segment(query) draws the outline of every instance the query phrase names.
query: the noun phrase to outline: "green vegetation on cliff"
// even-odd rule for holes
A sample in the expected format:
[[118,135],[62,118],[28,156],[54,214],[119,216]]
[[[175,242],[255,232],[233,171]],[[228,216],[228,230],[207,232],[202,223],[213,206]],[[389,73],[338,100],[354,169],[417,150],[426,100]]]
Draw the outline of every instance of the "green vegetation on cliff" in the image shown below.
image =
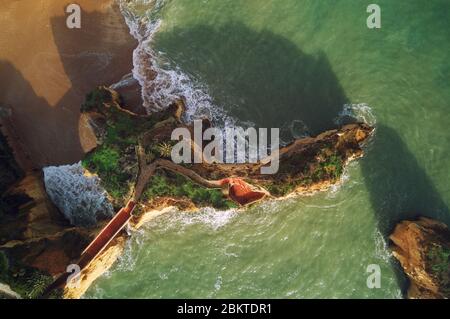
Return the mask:
[[[329,146],[325,145],[318,145],[318,147],[305,156],[299,158],[299,160],[292,160],[286,164],[281,161],[278,177],[266,185],[265,186],[273,196],[284,196],[290,193],[299,187],[305,187],[325,181],[336,182],[342,176],[344,168],[344,162],[343,157]],[[294,178],[291,178],[290,173],[294,170],[293,166],[302,173]]]
[[[170,112],[144,117],[129,113],[120,106],[120,97],[113,91],[103,87],[99,87],[87,95],[86,100],[82,107],[82,112],[93,112],[100,113],[105,118],[101,136],[97,136],[102,144],[86,155],[82,162],[83,166],[91,172],[96,174],[100,177],[102,185],[111,197],[116,208],[123,206],[136,179],[138,171],[138,165],[137,148],[139,141],[145,140],[145,153],[147,164],[158,158],[164,158],[169,156],[173,141],[167,140],[167,133],[172,131],[171,127],[175,122],[173,116]],[[158,197],[183,197],[189,199],[198,206],[212,206],[216,208],[225,209],[237,206],[231,201],[226,199],[221,190],[202,187],[180,175],[161,171],[154,175],[150,180],[144,191],[144,201],[150,201]]]
[[[19,263],[10,262],[6,254],[2,251],[0,251],[0,281],[9,285],[13,291],[17,292],[22,298],[30,299],[39,298],[48,285],[53,282],[53,277],[46,273],[35,268],[29,267]],[[52,294],[51,298],[56,298],[60,292],[56,291]]]
[[[91,118],[100,120],[100,124],[95,126],[100,133],[96,134],[100,145],[83,159],[83,166],[100,177],[102,185],[113,198],[113,202],[116,207],[122,206],[131,193],[140,166],[143,171],[155,169],[152,165],[157,160],[169,157],[172,146],[171,134],[175,128],[186,127],[180,120],[185,107],[182,101],[175,102],[164,111],[153,113],[149,116],[142,116],[129,112],[122,107],[119,94],[113,90],[103,87],[99,87],[88,95],[82,108],[82,112],[95,113]],[[264,187],[275,197],[285,196],[298,188],[318,190],[338,181],[342,174],[345,161],[362,154],[361,143],[370,136],[372,128],[364,124],[347,125],[339,130],[333,130],[325,132],[316,137],[295,141],[283,149],[278,174],[262,176],[254,165],[230,166],[224,164],[188,166],[182,165],[205,181],[210,181],[232,176],[237,176],[251,184]],[[213,206],[219,208],[226,208],[231,206],[220,190],[199,187],[198,180],[194,182],[186,178],[168,173],[145,177],[145,184],[139,183],[138,192],[144,191],[144,200],[150,201],[158,197],[184,197],[201,206]],[[212,124],[205,119],[207,126]],[[186,176],[194,176],[188,172]],[[187,125],[187,129],[193,129]]]
[[439,281],[442,285],[441,290],[446,293],[450,293],[450,248],[440,245],[435,244],[431,248],[427,253],[428,260],[431,267],[431,272]]
[[127,155],[124,150],[114,145],[108,145],[104,144],[96,149],[95,151],[88,154],[82,161],[83,167],[96,174],[100,177],[102,185],[113,198],[118,201],[117,205],[121,205],[125,199],[130,187],[129,183],[135,178],[130,171],[125,171],[120,168],[120,159]]
[[99,87],[88,94],[86,100],[81,109],[84,112],[95,112],[101,114],[106,119],[100,136],[96,136],[102,144],[84,157],[82,162],[83,166],[91,172],[96,174],[100,177],[102,185],[112,198],[114,206],[119,207],[123,205],[137,174],[137,158],[135,152],[135,148],[139,135],[152,127],[154,123],[151,119],[135,116],[120,108],[120,98],[115,92],[104,87]]
[[343,172],[343,162],[341,157],[338,154],[332,153],[329,155],[323,155],[322,160],[318,162],[313,171],[311,177],[314,182],[319,182],[325,179],[333,181],[339,179]]
[[189,199],[198,206],[211,206],[220,209],[227,209],[236,207],[236,204],[230,200],[226,199],[220,189],[209,189],[198,185],[181,175],[173,173],[159,172],[153,176],[149,182],[143,196],[144,201],[149,201],[157,197],[184,197]]

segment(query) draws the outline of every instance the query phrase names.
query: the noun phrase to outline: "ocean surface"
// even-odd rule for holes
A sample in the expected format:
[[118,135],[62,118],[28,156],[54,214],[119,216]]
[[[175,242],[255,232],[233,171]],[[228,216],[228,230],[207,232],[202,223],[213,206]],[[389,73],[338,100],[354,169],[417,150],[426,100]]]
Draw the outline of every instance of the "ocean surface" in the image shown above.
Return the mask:
[[[371,2],[355,0],[326,1],[306,0],[180,0],[156,1],[134,0],[122,7],[133,35],[141,42],[134,55],[134,74],[144,87],[144,99],[149,110],[161,107],[176,95],[185,95],[189,110],[186,120],[207,114],[220,124],[281,128],[284,142],[337,126],[347,114],[376,126],[376,134],[367,147],[365,157],[351,164],[347,169],[341,185],[325,193],[259,205],[244,212],[204,210],[198,214],[174,212],[154,220],[143,229],[132,234],[124,254],[109,272],[96,281],[86,294],[87,298],[401,298],[405,288],[405,279],[389,252],[387,237],[398,220],[424,215],[450,223],[450,32],[450,2],[446,0],[376,0],[381,9],[382,29],[368,29],[366,8]],[[377,264],[381,269],[381,287],[373,289],[367,287],[367,266]],[[158,73],[157,81],[150,83],[145,71],[150,68]]]

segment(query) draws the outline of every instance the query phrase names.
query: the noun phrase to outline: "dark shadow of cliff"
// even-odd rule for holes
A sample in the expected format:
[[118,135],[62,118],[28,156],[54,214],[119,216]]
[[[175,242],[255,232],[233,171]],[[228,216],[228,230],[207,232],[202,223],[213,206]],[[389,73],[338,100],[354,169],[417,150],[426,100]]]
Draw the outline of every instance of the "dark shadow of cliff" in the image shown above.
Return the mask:
[[[30,83],[10,61],[0,61],[0,103],[4,103],[11,107],[13,115],[9,118],[10,128],[16,131],[15,135],[20,141],[21,149],[28,154],[32,168],[39,168],[50,165],[70,164],[79,161],[83,156],[84,152],[79,134],[79,124],[80,108],[86,94],[98,85],[110,85],[132,70],[132,52],[136,45],[116,5],[108,13],[90,12],[82,12],[82,29],[68,29],[66,25],[65,4],[61,4],[61,14],[50,19],[50,24],[57,51],[43,49],[27,57],[30,61],[21,61],[34,69],[34,77],[41,78],[48,86],[45,90],[46,96],[38,96],[33,86],[37,81]],[[63,96],[55,101],[47,101],[58,95],[62,90]],[[66,90],[68,80],[69,86]]]
[[259,127],[278,127],[284,130],[294,120],[301,120],[308,128],[310,134],[316,134],[336,126],[333,121],[348,100],[327,58],[323,53],[307,54],[287,39],[266,30],[255,31],[240,23],[236,23],[218,27],[203,25],[186,28],[178,28],[158,34],[155,44],[184,71],[192,75],[203,83],[207,83],[211,94],[218,105],[222,105],[233,115],[243,121],[251,121]]
[[[120,80],[123,76],[132,71],[132,53],[137,44],[136,40],[130,35],[128,28],[117,4],[113,4],[105,14],[97,11],[91,12],[86,12],[81,5],[81,28],[69,29],[66,25],[66,15],[56,16],[50,20],[54,41],[66,74],[72,84],[72,91],[84,100],[85,95],[98,85],[110,85]],[[61,4],[61,12],[64,13],[67,4]]]
[[[19,182],[25,175],[12,157],[14,151],[8,146],[13,145],[20,151],[24,153],[19,155],[37,154],[41,155],[40,160],[51,162],[55,160],[48,157],[49,153],[42,152],[41,143],[47,143],[49,147],[59,147],[58,151],[63,152],[67,150],[55,141],[55,136],[65,139],[70,139],[72,134],[78,136],[78,130],[71,131],[70,127],[77,128],[79,123],[75,119],[72,124],[64,109],[51,107],[44,98],[38,96],[30,84],[23,76],[11,63],[0,60],[0,103],[6,103],[10,105],[12,110],[11,115],[1,119],[1,123],[9,134],[2,138],[2,146],[0,150],[1,165],[0,170],[1,184],[0,193],[0,245],[10,240],[19,240],[23,239],[31,221],[35,224],[44,223],[45,219],[41,214],[38,219],[30,214],[36,203],[23,191],[25,187],[30,187],[29,191],[39,197],[39,191],[33,190],[34,185],[27,183],[12,192],[12,186],[18,186]],[[51,214],[49,218],[56,224],[68,225],[49,201],[47,207]],[[25,168],[30,176],[34,162],[30,168],[27,163],[36,158],[27,157]],[[67,126],[65,131],[61,132],[58,126],[63,124],[57,121],[63,121]],[[19,90],[20,94],[11,94],[10,86],[14,86],[14,91]],[[40,176],[38,172],[31,174]],[[74,156],[70,152],[68,156]],[[4,163],[6,159],[10,163]],[[72,151],[77,150],[72,147]]]
[[[364,176],[366,186],[370,194],[371,203],[376,215],[380,232],[386,239],[391,234],[395,226],[399,221],[416,219],[420,216],[426,216],[443,222],[450,226],[450,218],[449,209],[431,180],[415,158],[402,139],[394,129],[379,123],[376,130],[376,135],[367,150],[365,158],[361,162],[362,172]],[[405,290],[405,277],[399,265],[395,261],[399,285]]]
[[389,235],[398,221],[406,219],[412,219],[422,215],[450,224],[450,216],[448,207],[439,194],[433,183],[419,164],[411,152],[394,129],[380,124],[377,128],[373,143],[367,151],[367,155],[361,162],[362,169],[367,187],[370,193],[371,202],[379,222],[379,228],[383,235]]

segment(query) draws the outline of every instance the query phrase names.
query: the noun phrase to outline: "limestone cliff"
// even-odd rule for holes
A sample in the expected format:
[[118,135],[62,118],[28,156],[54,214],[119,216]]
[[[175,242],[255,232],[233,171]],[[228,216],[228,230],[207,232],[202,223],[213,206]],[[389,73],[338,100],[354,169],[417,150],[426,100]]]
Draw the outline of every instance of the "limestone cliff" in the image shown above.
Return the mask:
[[421,299],[450,298],[450,231],[445,224],[423,217],[415,221],[403,221],[398,224],[390,237],[393,243],[392,249],[394,255],[399,261],[406,274],[410,280],[410,286],[408,292],[408,298]]
[[36,172],[28,172],[24,178],[2,195],[4,202],[8,203],[6,213],[0,218],[0,282],[9,286],[12,290],[17,292],[24,298],[37,298],[48,284],[52,282],[53,277],[65,272],[67,265],[77,260],[81,252],[97,231],[97,228],[89,229],[72,228],[64,217],[49,199],[45,190],[42,175]]
[[[110,88],[99,87],[88,95],[82,107],[82,143],[89,152],[82,161],[82,165],[46,168],[44,172],[47,197],[41,175],[36,173],[33,181],[25,182],[29,185],[16,193],[28,195],[27,201],[16,209],[21,214],[12,214],[9,223],[0,228],[3,237],[0,248],[3,258],[6,262],[6,279],[31,298],[39,296],[55,277],[62,278],[67,266],[77,262],[84,249],[104,224],[95,225],[97,219],[121,208],[131,199],[139,205],[129,225],[135,229],[152,219],[175,208],[188,211],[207,206],[222,209],[241,207],[268,198],[280,198],[292,194],[308,194],[326,189],[339,182],[346,164],[350,161],[363,155],[363,146],[372,134],[374,128],[362,123],[351,124],[315,136],[296,140],[280,150],[280,168],[278,174],[262,175],[260,168],[267,164],[263,161],[251,164],[176,164],[167,159],[173,144],[170,139],[173,129],[183,127],[192,130],[192,126],[181,121],[185,107],[182,100],[176,101],[165,110],[150,115],[136,114],[126,107],[119,93]],[[127,235],[125,231],[121,231],[82,271],[78,285],[70,286],[64,281],[58,296],[69,298],[79,298],[97,278],[113,265],[123,250]],[[91,228],[72,227],[70,223],[95,226]],[[86,216],[89,223],[78,222]],[[32,286],[27,286],[26,282],[33,282]],[[211,123],[205,119],[206,126]]]
[[[363,146],[372,134],[373,128],[363,123],[348,124],[338,129],[325,132],[317,136],[298,139],[279,150],[280,164],[278,174],[261,174],[261,168],[267,165],[265,159],[249,164],[210,164],[206,163],[177,165],[169,161],[172,145],[171,135],[174,129],[181,127],[193,131],[192,124],[184,124],[181,120],[184,110],[183,101],[179,100],[162,112],[158,112],[147,116],[135,114],[127,109],[118,93],[110,88],[100,87],[88,95],[86,102],[83,106],[83,113],[95,118],[100,125],[95,125],[98,146],[89,153],[83,161],[84,167],[100,177],[103,186],[111,196],[116,208],[123,206],[131,194],[138,195],[143,203],[150,203],[160,197],[190,198],[196,206],[213,206],[217,208],[225,208],[231,205],[228,201],[234,201],[238,204],[253,203],[236,195],[245,188],[254,195],[258,193],[280,198],[293,193],[306,194],[325,189],[339,182],[345,166],[348,162],[363,155]],[[194,192],[190,186],[191,182],[195,184],[195,188],[205,188],[202,192]],[[203,128],[208,128],[212,124],[205,118]],[[213,190],[222,188],[225,192],[221,193]],[[219,183],[228,179],[231,183]]]

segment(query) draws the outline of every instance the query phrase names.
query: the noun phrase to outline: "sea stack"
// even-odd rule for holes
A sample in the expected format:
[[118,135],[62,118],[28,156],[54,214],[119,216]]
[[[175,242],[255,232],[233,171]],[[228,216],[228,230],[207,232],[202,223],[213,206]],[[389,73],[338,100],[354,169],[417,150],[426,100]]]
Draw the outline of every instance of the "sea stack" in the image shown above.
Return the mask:
[[438,299],[450,297],[450,231],[446,225],[440,222],[425,217],[421,217],[418,221],[402,221],[396,225],[394,232],[389,236],[393,243],[393,254],[400,263],[410,281],[410,285],[406,296],[411,299]]

